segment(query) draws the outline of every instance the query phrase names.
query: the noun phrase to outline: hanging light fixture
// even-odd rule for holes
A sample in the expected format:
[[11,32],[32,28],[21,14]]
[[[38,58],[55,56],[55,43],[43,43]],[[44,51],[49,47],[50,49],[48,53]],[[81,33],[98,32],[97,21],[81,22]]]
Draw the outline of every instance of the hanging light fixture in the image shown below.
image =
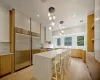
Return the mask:
[[51,7],[47,10],[51,13],[54,13],[55,12],[55,8],[53,7]]
[[[55,21],[56,17],[55,15],[54,17],[55,8],[53,7],[51,7],[47,10],[49,11],[48,14],[49,19],[51,22],[51,24],[49,25],[54,26],[55,24],[54,19]],[[49,26],[49,30],[52,30],[54,28],[50,27]]]

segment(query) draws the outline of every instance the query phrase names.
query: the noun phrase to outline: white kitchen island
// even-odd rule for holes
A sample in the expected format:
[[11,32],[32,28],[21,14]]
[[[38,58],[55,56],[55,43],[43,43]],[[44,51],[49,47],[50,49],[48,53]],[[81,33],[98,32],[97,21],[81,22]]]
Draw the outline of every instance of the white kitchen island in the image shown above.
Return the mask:
[[57,50],[54,50],[46,52],[39,53],[37,54],[33,54],[33,72],[34,74],[33,75],[36,80],[52,80],[52,73],[53,61],[55,58],[57,54],[61,54],[66,51],[67,53],[67,50],[65,49],[61,49]]

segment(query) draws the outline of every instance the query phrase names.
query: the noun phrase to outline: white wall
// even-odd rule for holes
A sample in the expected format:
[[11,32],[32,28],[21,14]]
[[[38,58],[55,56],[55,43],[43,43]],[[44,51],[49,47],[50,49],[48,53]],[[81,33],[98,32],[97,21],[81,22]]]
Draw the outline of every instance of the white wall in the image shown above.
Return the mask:
[[1,6],[0,7],[0,54],[4,54],[2,53],[6,54],[4,53],[10,53],[10,49],[9,36],[9,10]]
[[36,22],[33,20],[31,20],[31,28],[32,32],[34,32],[40,34],[40,24]]
[[[64,29],[64,31],[63,35],[72,34],[77,33],[86,32],[86,24],[85,24],[78,26],[66,29]],[[53,31],[52,35],[55,36],[59,36],[60,34],[60,30],[56,30],[58,31]]]
[[100,0],[95,0],[95,41],[94,39],[95,43],[95,59],[99,61],[100,63]]
[[[60,36],[54,36],[53,39],[53,43],[55,48],[68,48],[69,47],[73,49],[86,49],[87,44],[86,43],[86,33],[84,32],[81,33],[71,34]],[[72,46],[64,46],[64,37],[72,37]],[[84,36],[84,46],[77,46],[77,36]],[[61,45],[59,46],[57,46],[57,38],[61,38]]]
[[[64,32],[61,37],[60,35],[61,30],[55,31],[54,30],[52,34],[53,36],[53,41],[54,47],[59,48],[66,48],[66,46],[64,46],[64,36],[68,37],[69,36],[73,37],[72,38],[72,46],[69,47],[72,48],[77,49],[75,48],[79,49],[82,48],[80,49],[85,49],[83,48],[87,49],[87,24],[84,24],[74,27],[66,29],[64,29]],[[84,35],[84,44],[86,44],[82,47],[83,46],[77,46],[77,36],[81,36],[79,35]],[[56,45],[56,41],[55,37],[60,37],[62,38],[61,45],[62,46],[58,46]]]

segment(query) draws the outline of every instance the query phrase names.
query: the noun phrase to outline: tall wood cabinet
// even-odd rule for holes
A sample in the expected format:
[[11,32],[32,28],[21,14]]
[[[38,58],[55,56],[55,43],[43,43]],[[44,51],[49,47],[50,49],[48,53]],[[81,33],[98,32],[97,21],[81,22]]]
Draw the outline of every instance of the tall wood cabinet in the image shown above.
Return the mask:
[[88,16],[88,20],[87,31],[87,51],[90,52],[94,52],[94,14],[92,14]]

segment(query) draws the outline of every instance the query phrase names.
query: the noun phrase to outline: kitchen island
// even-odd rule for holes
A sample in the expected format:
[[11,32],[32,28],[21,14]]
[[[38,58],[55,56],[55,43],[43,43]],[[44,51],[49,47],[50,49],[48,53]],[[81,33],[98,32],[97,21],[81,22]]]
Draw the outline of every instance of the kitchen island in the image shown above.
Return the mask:
[[68,54],[67,49],[57,49],[59,50],[54,50],[46,52],[39,53],[37,54],[33,54],[33,73],[35,74],[33,74],[36,80],[52,80],[52,73],[53,61],[54,61],[57,54],[61,54],[65,52],[66,52],[67,55],[67,52]]

